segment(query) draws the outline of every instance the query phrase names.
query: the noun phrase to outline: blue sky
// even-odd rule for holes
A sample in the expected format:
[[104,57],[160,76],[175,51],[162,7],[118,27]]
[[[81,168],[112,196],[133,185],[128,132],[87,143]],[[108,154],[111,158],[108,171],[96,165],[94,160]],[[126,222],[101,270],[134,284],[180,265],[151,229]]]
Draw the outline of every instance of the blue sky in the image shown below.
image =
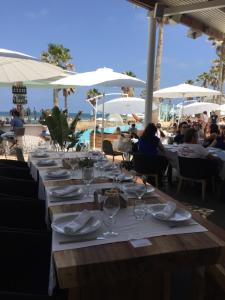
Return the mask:
[[[67,0],[62,1],[50,0],[21,0],[19,1],[3,1],[1,8],[0,28],[1,42],[0,48],[4,48],[23,52],[33,56],[40,57],[41,52],[47,49],[49,43],[59,43],[70,49],[73,58],[72,62],[77,72],[91,71],[101,67],[109,67],[119,72],[131,70],[141,79],[146,80],[146,67],[148,28],[147,11],[136,7],[126,0],[85,0],[81,1]],[[161,88],[181,83],[188,79],[192,79],[209,68],[211,62],[215,56],[215,51],[207,40],[206,35],[194,40],[186,37],[187,27],[180,25],[165,26],[163,61],[161,72]],[[28,89],[28,103],[31,109],[52,108],[52,91],[47,89]],[[69,97],[69,109],[72,113],[80,109],[86,112],[90,111],[89,106],[84,102],[86,89],[79,89],[75,94]],[[0,111],[10,110],[12,106],[12,97],[10,88],[0,88]],[[61,96],[59,105],[63,107],[63,100]]]

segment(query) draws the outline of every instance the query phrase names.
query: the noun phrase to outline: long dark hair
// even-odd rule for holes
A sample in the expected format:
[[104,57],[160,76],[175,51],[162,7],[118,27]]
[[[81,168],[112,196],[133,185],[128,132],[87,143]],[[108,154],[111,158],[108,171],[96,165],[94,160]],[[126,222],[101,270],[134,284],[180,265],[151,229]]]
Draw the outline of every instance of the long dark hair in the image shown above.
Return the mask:
[[157,128],[154,123],[149,123],[146,127],[142,135],[142,138],[147,139],[152,139],[155,135],[157,131]]

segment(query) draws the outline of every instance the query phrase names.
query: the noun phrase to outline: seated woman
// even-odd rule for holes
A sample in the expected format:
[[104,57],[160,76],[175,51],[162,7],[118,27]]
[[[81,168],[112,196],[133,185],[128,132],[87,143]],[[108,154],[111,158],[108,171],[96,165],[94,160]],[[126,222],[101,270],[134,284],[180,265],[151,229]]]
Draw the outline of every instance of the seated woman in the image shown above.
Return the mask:
[[221,126],[220,129],[220,135],[219,135],[215,138],[211,144],[212,147],[221,148],[219,149],[225,150],[225,126]]
[[115,131],[115,134],[121,135],[121,131],[120,127],[117,127]]
[[215,145],[215,142],[217,138],[218,137],[220,132],[219,131],[218,125],[216,124],[210,124],[209,131],[208,137],[207,135],[206,137],[203,144],[204,147],[211,147]]
[[184,141],[184,135],[188,127],[188,126],[187,122],[181,122],[178,127],[178,130],[175,137],[174,138],[174,142],[178,144],[182,144]]
[[154,123],[149,123],[145,129],[142,135],[139,140],[139,153],[152,155],[156,155],[158,154],[158,150],[164,152],[164,148],[160,140],[156,135],[157,131],[157,128]]
[[[145,165],[139,167],[144,170],[144,174],[145,173],[151,174],[156,172],[158,175],[159,179],[159,183],[162,183],[162,178],[165,171],[168,163],[166,157],[159,154],[164,154],[164,148],[159,138],[156,136],[157,128],[154,123],[149,123],[145,129],[142,135],[139,140],[138,151],[139,149],[138,154],[143,156],[144,158],[145,156]],[[154,162],[154,167],[153,164],[153,160]]]

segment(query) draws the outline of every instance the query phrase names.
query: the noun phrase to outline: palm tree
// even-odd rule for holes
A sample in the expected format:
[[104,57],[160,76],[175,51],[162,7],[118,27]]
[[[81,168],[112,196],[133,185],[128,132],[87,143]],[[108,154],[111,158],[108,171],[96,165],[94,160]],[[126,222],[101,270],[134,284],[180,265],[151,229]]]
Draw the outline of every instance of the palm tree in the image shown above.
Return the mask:
[[188,80],[186,80],[185,83],[188,84],[192,85],[196,82],[194,80],[190,79]]
[[[102,94],[102,93],[98,91],[98,90],[94,88],[95,89],[92,89],[88,90],[86,96],[87,94],[87,99],[90,99]],[[96,99],[91,99],[93,100],[89,100],[90,102],[93,106],[93,117],[95,114],[95,109],[96,103]]]
[[[73,64],[69,63],[69,62],[72,58],[71,54],[69,49],[64,47],[62,44],[58,44],[50,43],[48,46],[48,50],[41,53],[41,59],[46,62],[53,64],[62,68],[65,70],[73,70],[74,68]],[[70,92],[74,93],[74,89],[63,89],[64,100],[65,104],[64,105],[65,109],[67,109],[67,97],[72,93]],[[53,94],[53,98],[54,106],[58,106],[59,102],[58,95],[60,89],[54,89]]]
[[[129,97],[134,97],[135,94],[134,89],[133,87],[121,87],[121,89],[123,93],[124,94],[125,94]],[[132,77],[136,77],[136,73],[135,75],[132,71],[126,71],[121,74],[124,74]]]
[[206,88],[209,86],[210,78],[210,77],[209,73],[205,72],[203,72],[203,73],[197,76],[196,82],[199,82],[201,85],[202,86]]

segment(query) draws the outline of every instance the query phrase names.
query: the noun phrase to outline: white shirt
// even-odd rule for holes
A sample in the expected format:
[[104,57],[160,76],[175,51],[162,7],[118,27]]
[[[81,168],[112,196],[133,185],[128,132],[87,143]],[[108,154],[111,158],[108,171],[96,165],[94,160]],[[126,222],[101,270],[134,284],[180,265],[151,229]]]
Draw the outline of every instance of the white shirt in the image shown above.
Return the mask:
[[206,158],[206,155],[207,157],[209,153],[208,152],[202,145],[198,144],[193,144],[185,143],[180,145],[179,144],[178,151],[178,156],[192,158]]
[[204,123],[208,123],[209,118],[208,115],[204,114],[202,115],[202,119]]

